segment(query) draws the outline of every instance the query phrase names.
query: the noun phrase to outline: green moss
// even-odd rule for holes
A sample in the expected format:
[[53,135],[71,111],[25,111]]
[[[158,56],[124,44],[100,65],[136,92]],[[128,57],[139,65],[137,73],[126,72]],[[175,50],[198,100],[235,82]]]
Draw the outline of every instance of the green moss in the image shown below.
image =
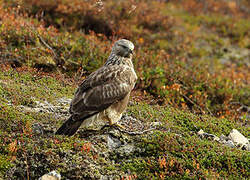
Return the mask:
[[[249,158],[247,152],[230,148],[222,145],[216,142],[199,139],[196,133],[199,129],[203,129],[206,132],[218,135],[224,134],[227,135],[233,128],[240,129],[242,133],[247,136],[249,130],[240,125],[227,119],[220,119],[209,116],[196,115],[171,108],[162,108],[140,104],[133,107],[129,107],[130,111],[139,118],[145,118],[147,121],[152,119],[164,122],[163,126],[168,131],[156,131],[149,135],[145,135],[135,144],[142,150],[135,153],[132,160],[128,160],[122,163],[122,168],[125,172],[130,171],[136,174],[141,179],[157,179],[160,175],[173,179],[177,178],[192,179],[196,177],[204,178],[218,176],[224,178],[229,178],[233,177],[242,178],[249,176],[248,171],[249,167],[247,162]],[[162,159],[165,158],[166,167],[162,167],[158,159]],[[145,109],[147,113],[143,114]]]
[[[0,79],[0,179],[27,179],[27,167],[31,179],[37,179],[42,175],[56,169],[61,173],[64,178],[73,178],[100,179],[101,175],[108,175],[118,179],[134,173],[140,179],[243,179],[249,178],[249,157],[247,152],[226,147],[221,144],[205,139],[201,139],[196,135],[200,129],[218,136],[222,134],[227,135],[234,128],[239,130],[245,137],[249,135],[248,128],[241,125],[247,123],[247,114],[236,111],[239,107],[232,107],[231,102],[239,102],[245,105],[249,105],[249,89],[247,85],[247,56],[237,56],[246,52],[249,47],[249,18],[243,18],[236,16],[226,16],[223,11],[192,14],[173,2],[163,4],[157,1],[151,2],[138,1],[135,10],[125,11],[131,8],[131,1],[119,3],[109,0],[103,10],[97,13],[97,7],[87,6],[87,2],[67,0],[59,3],[38,1],[13,2],[4,2],[0,9],[1,26],[0,49],[1,49],[0,60],[7,61],[20,61],[23,67],[15,69],[1,66]],[[47,102],[53,105],[58,105],[56,99],[61,98],[72,98],[77,85],[83,78],[101,66],[108,57],[112,43],[116,38],[128,38],[136,45],[134,63],[139,78],[136,86],[137,90],[154,96],[154,100],[151,96],[141,100],[128,107],[128,114],[137,118],[147,127],[153,122],[160,122],[160,126],[155,130],[136,136],[122,135],[118,138],[125,144],[135,144],[135,149],[133,153],[125,157],[116,156],[101,139],[91,137],[83,137],[77,135],[72,137],[54,136],[54,132],[66,118],[66,114],[58,117],[56,112],[30,112],[40,102]],[[93,31],[102,23],[107,24],[114,36],[107,38],[101,33],[84,32],[84,24],[87,16],[94,17]],[[31,126],[36,123],[40,124],[44,130],[44,134],[34,134]],[[12,152],[10,144],[17,141],[16,151]],[[164,106],[148,105],[156,100]],[[40,12],[45,12],[42,21],[37,18]],[[219,118],[217,116],[229,114],[230,118]],[[53,50],[45,46],[45,41]],[[13,166],[14,172],[7,170]],[[227,52],[231,47],[232,53]]]
[[[110,164],[109,160],[105,158],[96,156],[95,151],[89,150],[86,146],[90,142],[76,136],[72,137],[52,136],[38,136],[32,133],[30,128],[34,122],[38,122],[42,124],[52,124],[56,127],[60,122],[48,113],[23,112],[15,106],[10,106],[6,100],[1,106],[0,120],[4,138],[1,139],[2,147],[0,150],[2,154],[6,154],[1,159],[8,159],[9,150],[8,146],[15,139],[23,145],[18,146],[17,156],[17,160],[11,164],[15,165],[18,164],[22,169],[26,168],[22,161],[28,155],[30,163],[35,163],[37,167],[32,167],[29,171],[36,172],[40,175],[44,173],[59,168],[62,175],[72,174],[76,178],[83,169],[84,159],[88,159],[88,163],[94,161],[101,166],[103,165],[107,168],[101,172],[109,174],[119,171],[126,173],[130,172],[137,175],[138,179],[157,179],[161,176],[168,177],[173,179],[177,178],[191,179],[198,177],[204,178],[217,176],[228,178],[233,177],[242,178],[248,176],[248,159],[247,152],[226,147],[218,143],[207,140],[199,139],[196,133],[200,128],[206,132],[218,135],[224,134],[227,135],[233,128],[240,129],[243,134],[248,135],[247,127],[243,127],[239,124],[228,119],[220,119],[206,115],[197,115],[168,106],[163,107],[156,105],[150,105],[143,103],[138,103],[128,107],[128,113],[145,123],[156,122],[161,122],[162,124],[160,129],[148,134],[141,135],[134,138],[129,138],[128,142],[136,142],[136,150],[131,156],[124,158],[114,158],[116,164],[107,166],[105,164]],[[63,95],[70,96],[73,89],[70,85],[64,84],[53,77],[46,77],[40,76],[35,80],[32,79],[33,72],[18,72],[11,70],[0,73],[0,77],[5,77],[1,84],[1,98],[9,94],[8,101],[15,101],[18,105],[33,106],[34,99],[42,99],[40,92],[45,91],[47,96],[46,100],[51,101]],[[20,99],[16,98],[17,94],[9,89],[18,89],[25,85],[20,95],[30,94],[32,98],[26,98]],[[85,177],[99,177],[100,170],[94,168]],[[3,160],[1,172],[4,173],[10,166]],[[6,86],[6,82],[12,82],[16,83]],[[103,151],[106,147],[102,145],[101,148]],[[203,87],[194,87],[200,90]],[[97,144],[92,146],[98,148]],[[35,87],[39,89],[36,92]],[[71,169],[68,167],[76,167]],[[50,92],[56,92],[56,94]]]
[[14,166],[12,162],[10,161],[10,157],[9,157],[6,155],[4,155],[0,154],[0,178],[3,177],[4,177],[5,172],[10,168]]
[[[222,147],[216,143],[203,140],[197,140],[197,137],[189,134],[180,136],[173,133],[160,132],[158,131],[147,137],[142,139],[141,143],[137,143],[139,147],[144,150],[131,161],[123,163],[122,169],[125,171],[129,170],[137,175],[140,179],[149,178],[157,178],[161,174],[169,178],[190,178],[199,177],[203,178],[207,177],[207,173],[211,171],[217,174],[221,177],[232,177],[234,176],[240,178],[249,176],[248,170],[249,168],[247,163],[249,159],[247,152],[236,150],[226,147]],[[244,157],[244,161],[240,159]],[[188,174],[185,172],[192,172]]]

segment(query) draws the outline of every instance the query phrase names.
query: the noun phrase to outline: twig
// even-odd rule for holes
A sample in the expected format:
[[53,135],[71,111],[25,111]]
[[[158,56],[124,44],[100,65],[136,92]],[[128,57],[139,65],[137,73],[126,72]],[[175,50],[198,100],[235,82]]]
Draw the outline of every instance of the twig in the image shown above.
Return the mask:
[[55,58],[56,56],[57,58],[57,55],[53,49],[53,48],[48,45],[42,37],[38,34],[39,35],[37,35],[41,42],[49,49],[53,52]]
[[29,168],[27,154],[25,150],[25,158],[26,166],[27,180],[31,179],[28,177],[30,176],[29,173]]
[[229,102],[229,104],[236,105],[234,104],[238,105],[245,106],[245,105],[239,102]]
[[239,102],[230,102],[229,104],[235,105],[239,105],[241,106],[237,109],[238,113],[240,111],[244,111],[249,113],[250,111],[250,107],[247,106]]
[[[185,95],[184,94],[180,94],[183,96],[191,103],[200,109],[201,112],[202,110],[202,109],[199,105],[194,102],[189,98]],[[206,110],[208,111],[210,115],[213,115],[213,113],[209,110],[207,106],[205,106]]]
[[126,133],[130,135],[140,135],[145,133],[156,129],[157,128],[151,128],[141,131],[132,131],[134,132],[124,130],[119,128],[120,131]]
[[[51,50],[54,56],[54,59],[57,66],[61,66],[61,68],[65,70],[63,65],[65,64],[65,59],[64,61],[61,57],[60,59],[59,57],[52,47],[47,43],[45,41],[38,33],[37,35],[38,37],[44,46]],[[57,68],[56,68],[59,73],[61,73],[59,69]]]

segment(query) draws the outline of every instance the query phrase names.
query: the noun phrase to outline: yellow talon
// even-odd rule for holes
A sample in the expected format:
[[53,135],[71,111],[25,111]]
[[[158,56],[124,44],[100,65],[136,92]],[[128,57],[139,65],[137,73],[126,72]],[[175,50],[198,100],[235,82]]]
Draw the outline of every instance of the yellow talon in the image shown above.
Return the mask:
[[107,118],[108,122],[109,120],[109,125],[112,126],[116,126],[122,129],[125,129],[125,127],[117,123],[115,123],[111,120],[113,119]]
[[122,129],[125,129],[125,127],[120,124],[116,123],[114,124],[112,124]]

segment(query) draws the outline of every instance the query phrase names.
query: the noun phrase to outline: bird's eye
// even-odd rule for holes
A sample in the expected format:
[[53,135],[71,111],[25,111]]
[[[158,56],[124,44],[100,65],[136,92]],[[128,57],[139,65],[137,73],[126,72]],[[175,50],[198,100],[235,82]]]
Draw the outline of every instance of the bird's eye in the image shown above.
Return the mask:
[[125,50],[127,47],[123,45],[121,45]]

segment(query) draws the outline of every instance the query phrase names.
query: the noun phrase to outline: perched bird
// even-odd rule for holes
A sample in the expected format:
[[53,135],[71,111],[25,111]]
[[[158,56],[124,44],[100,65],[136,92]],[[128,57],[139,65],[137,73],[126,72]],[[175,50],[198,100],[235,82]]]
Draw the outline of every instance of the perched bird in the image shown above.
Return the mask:
[[110,125],[120,125],[117,124],[126,108],[128,103],[131,90],[134,88],[137,78],[132,61],[133,51],[134,47],[133,43],[128,40],[124,39],[120,39],[114,43],[111,53],[106,62],[103,66],[91,74],[85,79],[83,81],[78,88],[70,105],[70,111],[69,109],[71,115],[67,121],[57,130],[56,134],[62,134],[70,136],[74,134],[78,129],[84,121],[91,120],[99,120],[108,121]]

